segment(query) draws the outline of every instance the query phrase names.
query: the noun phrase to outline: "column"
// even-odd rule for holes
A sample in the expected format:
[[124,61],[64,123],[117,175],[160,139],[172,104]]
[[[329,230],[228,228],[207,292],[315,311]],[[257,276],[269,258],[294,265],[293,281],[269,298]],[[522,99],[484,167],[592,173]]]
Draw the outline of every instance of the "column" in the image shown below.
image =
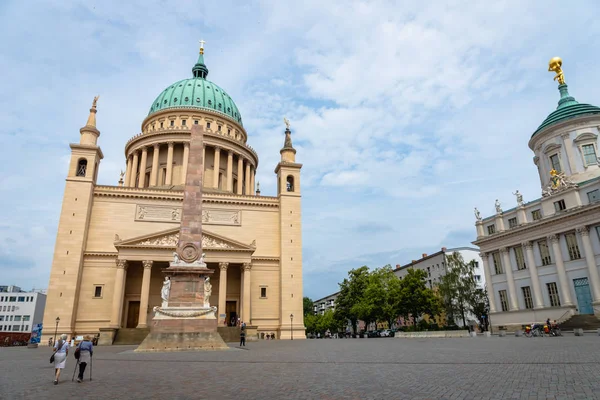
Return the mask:
[[530,274],[531,283],[533,290],[534,309],[544,308],[544,304],[536,265],[533,250],[533,245],[531,241],[526,242],[522,243],[522,245],[525,251],[527,259],[527,264],[526,264]]
[[250,163],[248,162],[246,162],[245,175],[245,193],[246,195],[250,195]]
[[573,153],[571,136],[569,132],[568,132],[561,134],[561,136],[567,156],[569,168],[569,175],[574,173],[577,169],[576,170],[575,159],[576,159],[574,154]]
[[166,174],[165,185],[171,185],[172,183],[172,174],[173,158],[174,142],[168,142],[168,152],[167,159]]
[[125,281],[125,275],[127,267],[127,261],[118,259],[116,262],[116,268],[115,281],[113,289],[113,296],[111,312],[111,320],[110,324],[112,328],[120,328],[120,321],[122,306],[123,296],[123,292]]
[[[218,326],[223,326],[223,321],[227,320],[226,309],[226,304],[227,282],[227,271],[229,263],[225,262],[218,263],[220,269],[219,286],[218,309]],[[225,317],[220,316],[225,313]]]
[[482,258],[485,276],[490,308],[490,313],[496,313],[495,298],[495,294],[492,282],[492,277],[489,265],[489,253],[480,253],[480,257]]
[[155,186],[157,185],[157,181],[159,165],[159,157],[160,145],[158,144],[154,144],[153,149],[153,157],[151,173],[150,182],[150,186]]
[[577,231],[580,235],[582,241],[589,277],[589,281],[592,291],[593,299],[593,303],[600,302],[600,277],[598,272],[598,268],[595,261],[595,257],[591,241],[589,235],[589,227],[587,226],[577,227]]
[[558,281],[559,279],[560,295],[561,305],[568,306],[572,306],[571,294],[568,283],[568,278],[566,274],[561,248],[560,249],[559,235],[554,234],[548,236],[548,240],[551,242],[554,255],[555,263],[557,271]]
[[131,187],[136,187],[137,180],[138,160],[138,149],[134,151],[133,159],[131,175],[129,185]]
[[219,147],[215,147],[214,152],[214,157],[213,178],[213,188],[218,189],[219,187],[219,182],[220,160],[220,149]]
[[243,174],[243,158],[240,156],[238,156],[237,180],[237,194],[242,194]]
[[146,176],[145,174],[147,163],[147,147],[143,145],[142,150],[142,154],[141,161],[139,169],[140,174],[139,185],[140,189],[145,187],[145,180]]
[[129,186],[131,173],[132,163],[132,157],[128,155],[127,160],[126,174],[125,179],[124,186]]
[[250,179],[250,184],[251,188],[250,195],[255,195],[255,171],[256,173],[254,166],[251,166]]
[[143,272],[141,292],[140,299],[140,307],[138,323],[137,328],[147,328],[147,315],[149,299],[150,286],[151,276],[151,272],[153,261],[142,261],[143,267]]
[[513,276],[513,271],[508,248],[501,248],[500,251],[502,255],[504,268],[507,279],[507,281],[509,292],[509,311],[518,310],[518,305],[517,298]]
[[182,169],[182,173],[181,182],[185,187],[186,181],[188,164],[189,160],[189,146],[190,146],[189,142],[185,142],[184,145],[183,160]]
[[233,175],[232,177],[233,169],[233,153],[232,151],[228,151],[227,168],[227,191],[229,192],[233,192]]
[[248,325],[252,324],[251,323],[250,307],[251,295],[250,297],[251,289],[251,281],[250,277],[252,264],[250,263],[243,263],[243,300],[242,305],[243,309],[242,314],[242,320]]

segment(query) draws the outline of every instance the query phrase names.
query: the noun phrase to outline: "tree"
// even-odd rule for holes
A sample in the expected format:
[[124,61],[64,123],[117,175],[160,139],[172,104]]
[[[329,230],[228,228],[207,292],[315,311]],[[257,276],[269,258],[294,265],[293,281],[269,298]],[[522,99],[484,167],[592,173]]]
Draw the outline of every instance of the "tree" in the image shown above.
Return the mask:
[[384,267],[376,269],[369,274],[368,282],[361,299],[355,304],[354,309],[359,318],[367,324],[373,322],[386,321],[390,327],[399,315],[400,307],[400,280],[393,272],[392,267],[388,265]]
[[308,297],[304,297],[303,300],[303,312],[304,316],[307,316],[309,314],[313,314],[313,308],[314,304],[312,300]]
[[320,317],[317,322],[317,331],[323,334],[328,330],[333,333],[337,332],[338,324],[334,317],[334,312],[330,309],[326,311],[325,310],[324,314],[319,316]]
[[444,305],[449,319],[453,322],[457,313],[462,319],[463,326],[466,326],[466,315],[475,307],[476,301],[476,294],[479,289],[475,277],[475,261],[466,263],[460,253],[455,252],[446,258],[446,262],[448,270],[446,274],[440,278],[439,290],[440,294],[444,300]]
[[366,265],[348,272],[348,278],[345,278],[343,282],[339,284],[340,288],[340,292],[336,300],[336,306],[334,316],[338,324],[345,324],[345,321],[350,321],[354,332],[357,333],[357,322],[359,318],[357,314],[356,315],[357,310],[354,306],[358,303],[363,296],[365,290],[368,283],[369,269]]
[[487,330],[489,321],[489,300],[488,295],[486,289],[477,289],[475,292],[473,302],[470,310],[477,318],[483,330]]
[[408,274],[400,280],[399,289],[399,314],[406,319],[412,316],[414,325],[416,329],[417,320],[424,314],[432,316],[439,314],[440,310],[439,299],[432,289],[426,287],[425,280],[427,276],[426,271],[409,268]]
[[315,333],[317,330],[318,319],[319,315],[315,315],[311,313],[310,314],[306,314],[304,317],[304,323],[306,328],[306,332],[309,333]]

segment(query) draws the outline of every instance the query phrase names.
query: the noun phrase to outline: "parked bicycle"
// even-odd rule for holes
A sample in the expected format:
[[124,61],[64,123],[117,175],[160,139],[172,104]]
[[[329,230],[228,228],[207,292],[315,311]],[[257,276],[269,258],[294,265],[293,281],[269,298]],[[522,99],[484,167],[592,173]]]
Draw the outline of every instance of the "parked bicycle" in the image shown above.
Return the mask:
[[524,333],[526,337],[544,337],[546,333],[545,334],[544,326],[540,324],[535,324],[534,322],[534,324],[526,326],[525,328],[525,332]]

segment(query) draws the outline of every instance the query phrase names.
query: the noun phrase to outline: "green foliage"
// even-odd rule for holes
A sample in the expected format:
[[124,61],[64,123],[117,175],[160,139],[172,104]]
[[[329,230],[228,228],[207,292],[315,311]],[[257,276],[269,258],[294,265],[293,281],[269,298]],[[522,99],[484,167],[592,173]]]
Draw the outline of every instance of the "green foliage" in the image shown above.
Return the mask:
[[304,316],[306,316],[310,314],[313,314],[313,307],[314,305],[312,300],[308,297],[304,297],[303,300],[303,312]]
[[334,316],[335,320],[340,324],[350,319],[354,332],[357,332],[357,322],[359,318],[356,312],[359,311],[354,307],[356,303],[362,299],[365,290],[368,283],[369,269],[366,265],[348,272],[348,276],[340,285],[340,293],[336,300],[336,306]]
[[[473,261],[466,263],[460,253],[456,252],[446,257],[446,261],[448,269],[447,273],[440,279],[439,292],[443,300],[445,309],[449,322],[454,322],[454,317],[457,315],[462,318],[463,326],[466,326],[466,314],[471,311],[479,310],[482,300],[475,278],[475,262]],[[482,315],[475,313],[479,317]]]
[[394,273],[390,265],[376,269],[369,274],[367,286],[364,291],[363,296],[355,305],[353,309],[359,318],[367,324],[373,322],[386,321],[390,327],[399,314],[400,306],[400,280]]
[[427,276],[425,271],[410,268],[407,275],[400,281],[399,300],[399,315],[402,315],[406,321],[411,315],[415,323],[424,313],[433,316],[439,314],[441,309],[438,296],[431,289],[426,287],[425,280]]
[[319,333],[324,334],[328,330],[333,333],[338,332],[339,324],[334,317],[334,312],[331,310],[327,310],[323,315],[319,314],[315,315],[313,314],[309,314],[305,316],[304,321],[307,333]]
[[[477,318],[481,326],[486,330],[487,330],[489,314],[489,300],[486,288],[483,290],[479,289],[475,291],[472,305],[471,306],[471,311]],[[486,318],[482,318],[482,316],[486,316]]]

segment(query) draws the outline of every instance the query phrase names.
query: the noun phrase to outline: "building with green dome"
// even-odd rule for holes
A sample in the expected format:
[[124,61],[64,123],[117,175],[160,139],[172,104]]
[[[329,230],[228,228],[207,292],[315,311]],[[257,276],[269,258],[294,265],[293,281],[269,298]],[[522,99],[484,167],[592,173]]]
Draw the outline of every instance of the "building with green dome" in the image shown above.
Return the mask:
[[515,205],[505,210],[496,199],[494,214],[483,219],[475,208],[477,239],[472,243],[480,247],[483,261],[490,304],[490,321],[494,327],[520,331],[522,326],[550,318],[571,328],[600,327],[600,275],[599,271],[600,255],[600,165],[598,155],[598,136],[600,132],[600,107],[581,103],[569,94],[562,69],[562,60],[556,56],[549,62],[549,71],[555,72],[560,96],[557,106],[531,135],[529,146],[534,154],[533,161],[537,168],[541,185],[541,197],[525,202],[524,197],[517,189]]
[[[153,308],[161,305],[162,270],[168,267],[178,242],[187,169],[190,161],[203,163],[202,224],[202,247],[208,267],[214,270],[211,278],[213,287],[209,303],[215,306],[221,337],[239,339],[236,324],[246,323],[248,340],[264,338],[272,334],[281,339],[304,339],[303,306],[301,214],[301,164],[297,163],[289,124],[281,133],[280,163],[272,166],[277,179],[277,191],[271,195],[262,194],[255,177],[259,162],[258,154],[250,145],[241,113],[229,92],[208,79],[203,47],[188,76],[167,86],[153,99],[149,99],[149,111],[142,121],[141,132],[130,138],[124,145],[125,164],[118,183],[114,186],[97,184],[97,177],[103,155],[99,145],[100,132],[96,123],[98,96],[94,100],[86,125],[80,129],[80,142],[71,144],[71,154],[48,291],[44,323],[70,335],[100,334],[100,344],[140,344],[150,330],[154,316]],[[199,125],[203,131],[203,154],[192,154],[190,147],[190,128]],[[49,329],[43,341],[52,335]]]

